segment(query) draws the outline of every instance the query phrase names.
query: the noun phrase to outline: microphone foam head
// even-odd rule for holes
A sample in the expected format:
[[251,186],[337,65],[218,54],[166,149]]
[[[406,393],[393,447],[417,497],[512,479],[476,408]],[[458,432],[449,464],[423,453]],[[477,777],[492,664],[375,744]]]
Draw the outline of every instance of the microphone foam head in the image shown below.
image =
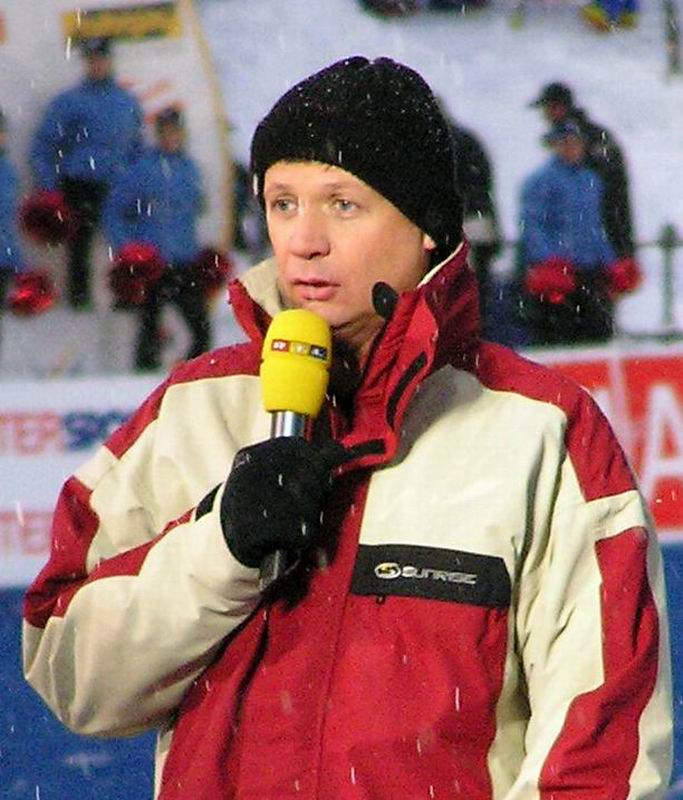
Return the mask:
[[274,317],[269,327],[263,344],[260,374],[264,406],[267,412],[290,411],[314,418],[319,414],[328,385],[332,343],[331,329],[325,319],[306,309],[292,309],[281,312]]

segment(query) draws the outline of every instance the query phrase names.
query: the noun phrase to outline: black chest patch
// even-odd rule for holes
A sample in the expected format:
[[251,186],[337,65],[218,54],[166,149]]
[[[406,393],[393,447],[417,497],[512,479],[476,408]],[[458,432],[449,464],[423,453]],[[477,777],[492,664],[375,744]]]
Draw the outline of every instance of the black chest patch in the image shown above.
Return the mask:
[[359,595],[392,595],[427,598],[488,607],[509,607],[511,599],[511,583],[504,561],[499,557],[445,549],[411,545],[388,544],[384,545],[360,545],[354,569],[351,586],[352,593]]

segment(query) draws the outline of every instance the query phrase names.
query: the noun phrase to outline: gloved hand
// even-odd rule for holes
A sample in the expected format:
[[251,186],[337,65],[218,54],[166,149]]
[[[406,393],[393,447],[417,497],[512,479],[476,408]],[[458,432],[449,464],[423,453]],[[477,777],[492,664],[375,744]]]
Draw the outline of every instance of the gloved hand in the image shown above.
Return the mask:
[[623,294],[634,291],[640,284],[642,280],[642,274],[639,266],[633,257],[626,257],[617,260],[607,267],[608,290],[611,297],[615,298]]
[[542,301],[546,301],[552,304],[559,304],[564,302],[567,296],[575,290],[577,284],[575,270],[571,262],[566,259],[556,257],[552,257],[530,266],[525,277],[524,285],[527,292]]
[[237,453],[222,497],[220,513],[223,533],[230,550],[237,560],[249,567],[258,567],[265,556],[279,549],[296,554],[314,545],[320,535],[320,517],[326,493],[331,484],[331,471],[346,459],[346,451],[340,444],[331,441],[322,446],[315,445],[300,437],[278,437],[242,449]]

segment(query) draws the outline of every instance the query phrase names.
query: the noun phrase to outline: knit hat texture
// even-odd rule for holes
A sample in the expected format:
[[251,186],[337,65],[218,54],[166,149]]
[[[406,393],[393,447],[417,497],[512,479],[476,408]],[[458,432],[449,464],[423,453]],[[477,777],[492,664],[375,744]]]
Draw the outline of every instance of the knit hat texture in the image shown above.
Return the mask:
[[440,258],[450,253],[462,239],[462,203],[455,184],[454,156],[450,131],[431,90],[422,77],[413,70],[388,58],[369,59],[356,56],[336,62],[302,81],[283,95],[257,127],[251,146],[251,170],[256,179],[255,191],[262,204],[264,176],[268,168],[278,161],[314,161],[337,166],[356,176],[386,198],[435,241]]

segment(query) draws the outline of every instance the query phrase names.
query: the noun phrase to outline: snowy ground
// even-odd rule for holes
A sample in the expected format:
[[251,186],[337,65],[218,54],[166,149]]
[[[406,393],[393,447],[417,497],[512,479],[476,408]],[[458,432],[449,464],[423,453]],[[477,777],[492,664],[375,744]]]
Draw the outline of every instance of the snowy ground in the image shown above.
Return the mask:
[[[519,189],[522,179],[547,156],[538,141],[545,127],[539,112],[527,107],[544,82],[563,80],[573,87],[578,104],[584,106],[595,119],[610,128],[625,150],[630,170],[636,233],[640,243],[657,241],[664,223],[675,223],[683,233],[683,77],[668,77],[661,3],[645,0],[638,29],[603,36],[587,29],[577,16],[578,3],[567,0],[527,0],[523,26],[512,26],[512,0],[493,1],[488,10],[466,13],[423,12],[411,17],[382,19],[364,12],[356,0],[198,0],[198,6],[218,71],[231,124],[234,157],[246,161],[253,128],[283,91],[299,79],[338,58],[354,54],[389,55],[420,70],[459,121],[479,133],[489,151],[495,170],[497,200],[505,238],[515,239]],[[623,302],[618,314],[621,330],[632,333],[661,331],[663,318],[661,255],[656,247],[646,247],[639,254],[648,276],[640,292]],[[674,310],[676,326],[683,329],[683,279],[681,275]],[[502,257],[497,269],[504,272],[509,262]],[[677,269],[681,271],[683,251],[679,251]]]

